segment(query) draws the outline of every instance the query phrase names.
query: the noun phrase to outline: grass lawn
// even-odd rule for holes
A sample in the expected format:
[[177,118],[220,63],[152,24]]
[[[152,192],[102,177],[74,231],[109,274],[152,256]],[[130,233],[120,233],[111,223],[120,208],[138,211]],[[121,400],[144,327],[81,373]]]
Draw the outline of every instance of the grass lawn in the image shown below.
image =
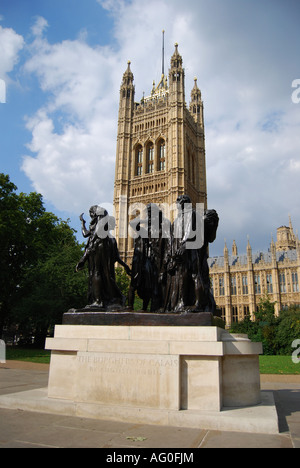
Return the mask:
[[43,363],[50,364],[50,351],[43,350],[31,348],[25,348],[13,347],[7,346],[6,351],[6,360],[28,361],[27,362]]
[[[300,374],[300,364],[293,364],[291,356],[259,356],[260,366],[260,370],[261,374]],[[40,363],[50,363],[50,351],[33,349],[34,348],[26,348],[10,347],[8,346],[6,350],[6,360],[16,360],[33,362]]]
[[300,374],[300,363],[297,364],[293,363],[291,356],[259,356],[260,366],[260,374],[280,374],[282,375],[287,374]]

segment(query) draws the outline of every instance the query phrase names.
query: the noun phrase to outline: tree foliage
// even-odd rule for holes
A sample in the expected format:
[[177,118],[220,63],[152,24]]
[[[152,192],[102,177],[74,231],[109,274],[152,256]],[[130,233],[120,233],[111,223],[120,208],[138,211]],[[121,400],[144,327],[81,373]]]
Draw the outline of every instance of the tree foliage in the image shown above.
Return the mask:
[[63,313],[71,307],[79,307],[85,305],[87,284],[86,273],[75,273],[75,266],[82,253],[82,247],[76,239],[75,232],[66,221],[63,221],[45,209],[41,195],[34,192],[29,194],[17,193],[17,188],[10,180],[8,175],[0,174],[0,247],[1,251],[0,262],[0,338],[4,326],[17,326],[20,334],[26,337],[34,335],[36,344],[41,344],[48,330],[56,323],[60,323]]
[[291,355],[293,350],[292,345],[293,341],[300,338],[300,308],[296,307],[291,307],[286,310],[282,310],[276,318],[275,313],[275,308],[268,295],[261,299],[258,312],[255,315],[255,319],[253,322],[248,315],[243,321],[231,325],[230,333],[246,333],[251,341],[258,342],[262,342],[265,355]]

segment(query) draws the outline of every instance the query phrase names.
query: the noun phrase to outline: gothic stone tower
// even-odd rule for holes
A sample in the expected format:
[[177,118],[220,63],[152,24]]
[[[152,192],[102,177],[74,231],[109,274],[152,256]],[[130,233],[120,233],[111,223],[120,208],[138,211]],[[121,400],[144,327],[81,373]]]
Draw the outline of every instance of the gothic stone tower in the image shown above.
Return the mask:
[[188,108],[185,101],[185,75],[182,58],[178,50],[178,44],[175,44],[175,51],[172,57],[169,72],[169,81],[164,74],[164,67],[159,86],[154,85],[150,96],[142,99],[139,103],[135,103],[135,88],[133,83],[134,78],[128,61],[128,67],[123,76],[120,92],[114,194],[114,203],[116,222],[116,236],[121,257],[126,260],[132,257],[133,239],[126,234],[129,219],[128,212],[129,207],[137,203],[147,204],[152,203],[173,205],[179,195],[188,194],[193,204],[202,203],[207,207],[207,199],[203,103],[201,99],[201,93],[197,85],[197,78],[191,93],[191,100]]

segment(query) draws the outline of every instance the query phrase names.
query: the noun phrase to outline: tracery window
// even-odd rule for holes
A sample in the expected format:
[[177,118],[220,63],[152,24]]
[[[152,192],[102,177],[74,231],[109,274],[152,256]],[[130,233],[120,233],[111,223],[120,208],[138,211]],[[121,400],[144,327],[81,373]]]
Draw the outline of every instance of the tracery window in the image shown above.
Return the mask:
[[271,274],[267,274],[266,278],[267,280],[267,292],[269,293],[273,293],[272,275]]
[[232,309],[232,321],[233,323],[237,323],[238,321],[238,308],[237,306],[233,306]]
[[292,273],[292,278],[293,292],[299,292],[299,290],[298,275],[295,271],[295,273]]
[[254,279],[255,285],[255,293],[257,294],[261,294],[261,288],[260,279],[260,275],[255,275]]
[[149,173],[153,173],[154,171],[154,148],[153,144],[152,144],[148,146],[147,151],[147,172]]
[[219,278],[219,294],[220,296],[224,296],[225,295],[225,291],[224,278],[225,277],[221,276]]
[[231,295],[236,295],[237,293],[236,281],[236,277],[234,276],[232,276],[231,279]]
[[159,144],[159,159],[158,163],[159,163],[158,167],[159,171],[164,171],[165,169],[166,163],[165,165],[166,160],[165,153],[165,142],[163,141],[162,140]]
[[141,176],[142,175],[143,157],[143,150],[142,146],[139,146],[136,151],[136,174],[137,176]]
[[286,293],[286,285],[285,274],[283,273],[281,274],[279,274],[280,290],[281,293]]
[[243,276],[242,278],[243,294],[243,295],[247,295],[248,293],[248,280],[247,276]]
[[195,164],[195,155],[193,154],[189,156],[189,173],[190,181],[195,187],[196,183],[196,176],[195,169],[196,171]]

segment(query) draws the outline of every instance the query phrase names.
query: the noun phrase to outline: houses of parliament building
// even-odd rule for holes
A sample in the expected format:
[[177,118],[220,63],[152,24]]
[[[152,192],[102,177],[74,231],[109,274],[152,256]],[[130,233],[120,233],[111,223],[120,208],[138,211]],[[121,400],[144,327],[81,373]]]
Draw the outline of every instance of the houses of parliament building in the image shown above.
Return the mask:
[[252,318],[258,309],[261,300],[267,296],[275,306],[275,313],[278,314],[280,310],[293,306],[300,306],[299,280],[300,276],[300,241],[295,233],[290,219],[289,226],[282,226],[277,229],[277,238],[276,242],[272,239],[269,250],[265,252],[253,253],[248,239],[247,253],[239,256],[236,244],[234,240],[230,254],[225,242],[224,256],[209,258],[210,275],[213,292],[217,306],[222,311],[222,317],[227,325],[244,319],[247,314]]
[[[123,76],[120,88],[114,194],[114,204],[116,223],[115,235],[117,239],[120,254],[124,261],[130,262],[133,254],[133,240],[127,232],[130,220],[129,207],[139,203],[145,205],[149,203],[174,205],[179,195],[187,194],[194,205],[199,202],[207,209],[206,163],[203,106],[201,92],[195,79],[188,106],[185,99],[185,71],[177,43],[171,59],[168,75],[164,73],[164,57],[160,82],[152,87],[151,93],[136,103],[135,96],[134,76],[129,62]],[[253,254],[249,240],[246,255],[239,255],[235,241],[230,254],[225,244],[224,256],[209,259],[210,274],[212,287],[217,306],[222,312],[222,316],[227,325],[242,319],[247,315],[253,317],[261,299],[267,292],[277,313],[283,308],[293,305],[300,305],[299,279],[300,275],[300,244],[290,221],[289,226],[280,227],[277,231],[277,241],[272,241],[268,252]]]

